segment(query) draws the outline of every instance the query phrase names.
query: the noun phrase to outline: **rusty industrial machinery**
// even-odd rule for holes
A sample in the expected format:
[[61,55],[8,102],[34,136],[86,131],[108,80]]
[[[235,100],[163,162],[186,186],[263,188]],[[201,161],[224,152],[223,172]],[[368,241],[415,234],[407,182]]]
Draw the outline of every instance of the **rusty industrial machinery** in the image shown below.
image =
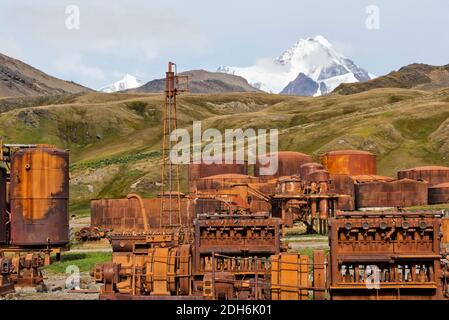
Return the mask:
[[440,245],[441,217],[434,212],[420,212],[414,213],[408,212],[384,213],[350,212],[340,214],[330,220],[330,229],[329,238],[330,246],[329,269],[329,291],[332,299],[442,299],[447,297],[447,262],[443,261]]
[[15,288],[14,281],[11,276],[11,275],[13,271],[13,267],[12,260],[9,258],[5,257],[3,253],[1,254],[0,255],[0,296],[4,296],[10,293],[14,293],[15,292]]
[[109,229],[104,229],[100,227],[91,226],[87,226],[82,228],[78,231],[75,233],[75,237],[76,241],[80,242],[91,241],[96,241],[107,238],[108,234],[113,230]]
[[68,172],[69,164],[68,152],[49,145],[31,145],[5,144],[0,145],[0,214],[1,218],[0,231],[0,253],[13,254],[11,277],[18,286],[34,285],[43,281],[40,269],[43,265],[51,262],[50,256],[53,252],[58,260],[62,251],[68,249],[69,239],[68,211],[69,185],[69,176]]
[[[166,78],[163,152],[162,157],[161,191],[157,198],[142,198],[136,194],[129,194],[126,199],[100,199],[91,201],[92,225],[112,230],[108,236],[113,250],[111,262],[96,265],[92,271],[95,281],[103,284],[99,299],[241,299],[245,300],[362,299],[448,299],[449,262],[446,258],[449,228],[449,219],[443,219],[441,212],[409,212],[402,207],[428,203],[428,198],[444,202],[446,191],[445,171],[441,169],[431,171],[426,179],[416,176],[402,176],[398,179],[376,175],[376,155],[365,151],[352,150],[332,151],[321,156],[321,163],[317,163],[308,155],[298,152],[282,151],[277,154],[278,171],[270,176],[261,176],[260,171],[268,164],[255,163],[253,177],[247,163],[215,164],[200,163],[189,165],[189,194],[181,194],[179,186],[179,168],[168,160],[170,131],[176,128],[176,96],[181,90],[174,63],[170,63]],[[284,237],[286,228],[299,223],[305,225],[306,232],[328,235],[330,250],[328,255],[317,249],[309,256],[290,251]],[[430,197],[429,185],[435,187]]]

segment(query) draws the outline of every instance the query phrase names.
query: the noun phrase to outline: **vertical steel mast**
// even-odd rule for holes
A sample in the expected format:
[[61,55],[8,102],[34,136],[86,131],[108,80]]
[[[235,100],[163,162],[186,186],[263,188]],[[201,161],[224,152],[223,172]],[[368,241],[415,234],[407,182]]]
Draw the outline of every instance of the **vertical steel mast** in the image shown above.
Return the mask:
[[[172,148],[176,145],[176,141],[170,141],[170,136],[173,131],[177,129],[177,103],[176,98],[179,93],[184,92],[188,90],[187,81],[187,77],[183,76],[177,76],[176,63],[168,62],[168,72],[166,72],[165,103],[163,125],[162,163],[161,164],[161,188],[160,223],[160,227],[169,226],[167,227],[181,226],[181,202],[179,170],[179,164],[172,163],[170,160],[170,151],[178,152]],[[168,225],[164,222],[168,217]]]

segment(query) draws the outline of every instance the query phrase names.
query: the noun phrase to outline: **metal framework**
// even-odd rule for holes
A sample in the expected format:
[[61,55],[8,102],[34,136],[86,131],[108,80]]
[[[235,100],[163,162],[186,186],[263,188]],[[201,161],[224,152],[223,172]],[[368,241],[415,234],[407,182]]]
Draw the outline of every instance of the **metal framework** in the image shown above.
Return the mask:
[[[170,138],[173,131],[177,129],[177,95],[188,90],[188,78],[184,76],[178,76],[177,71],[176,64],[172,62],[168,62],[168,71],[166,73],[165,103],[163,125],[163,135],[161,173],[161,190],[160,223],[160,227],[177,227],[181,226],[181,202],[179,170],[179,164],[175,164],[170,161],[170,152],[178,152],[178,150],[174,149],[176,144]],[[164,215],[168,215],[169,224],[164,226],[162,222]],[[171,200],[174,197],[177,200],[175,206]]]

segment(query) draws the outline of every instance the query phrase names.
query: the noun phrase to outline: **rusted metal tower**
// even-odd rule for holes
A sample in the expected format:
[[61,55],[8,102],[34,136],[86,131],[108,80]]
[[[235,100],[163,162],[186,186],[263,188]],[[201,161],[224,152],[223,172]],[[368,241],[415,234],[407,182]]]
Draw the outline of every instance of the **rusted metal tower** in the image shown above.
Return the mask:
[[163,137],[161,169],[161,188],[160,223],[160,227],[173,227],[181,225],[181,200],[179,170],[179,164],[172,163],[170,159],[170,153],[173,149],[177,142],[170,141],[170,136],[173,131],[177,129],[177,103],[176,98],[178,94],[188,91],[188,80],[187,76],[179,76],[177,73],[177,67],[175,63],[169,61],[166,76],[165,103],[163,125]]

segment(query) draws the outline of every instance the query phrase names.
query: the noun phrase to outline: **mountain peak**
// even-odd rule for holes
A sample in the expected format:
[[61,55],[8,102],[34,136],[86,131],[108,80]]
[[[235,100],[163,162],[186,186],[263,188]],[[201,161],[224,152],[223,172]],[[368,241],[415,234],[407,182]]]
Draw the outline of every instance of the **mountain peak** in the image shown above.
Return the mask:
[[[364,81],[371,79],[369,73],[363,69],[359,67],[352,61],[334,49],[331,43],[324,36],[319,35],[299,40],[291,47],[285,51],[278,57],[270,61],[264,60],[260,60],[256,65],[242,68],[236,67],[221,66],[217,71],[241,76],[247,79],[250,84],[262,90],[273,93],[289,92],[289,94],[319,96],[330,92],[341,83]],[[307,88],[302,91],[301,88],[306,82]],[[316,88],[316,92],[311,93],[311,88]],[[301,80],[294,84],[290,82]],[[310,81],[316,82],[313,86]],[[303,76],[298,77],[302,72]],[[303,80],[307,78],[307,82]]]
[[134,89],[139,87],[143,85],[143,82],[135,77],[135,76],[129,74],[125,74],[123,78],[120,80],[112,84],[99,89],[100,92],[109,93],[110,93],[127,90],[130,89]]

